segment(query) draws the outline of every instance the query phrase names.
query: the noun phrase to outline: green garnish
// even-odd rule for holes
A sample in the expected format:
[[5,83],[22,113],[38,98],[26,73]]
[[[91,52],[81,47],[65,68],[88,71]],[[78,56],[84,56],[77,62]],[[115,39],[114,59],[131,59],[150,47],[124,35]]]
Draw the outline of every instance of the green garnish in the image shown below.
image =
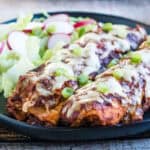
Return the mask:
[[117,69],[113,71],[113,75],[116,79],[120,79],[123,78],[124,74],[122,70],[121,69]]
[[106,84],[102,83],[99,83],[97,86],[97,91],[102,93],[105,94],[109,92],[109,88]]
[[78,57],[82,55],[82,48],[80,47],[76,47],[76,48],[72,50],[72,52],[75,56],[79,56]]
[[63,89],[61,93],[64,98],[66,99],[70,97],[72,94],[73,96],[74,90],[72,88],[68,87],[67,87]]
[[103,23],[102,29],[103,31],[108,32],[112,30],[113,28],[113,27],[112,23],[105,23],[104,25]]
[[79,37],[80,37],[86,33],[86,31],[85,27],[82,27],[78,29],[78,33]]
[[132,53],[131,56],[131,62],[135,64],[137,64],[141,63],[142,59],[140,54],[136,53]]
[[82,86],[88,83],[89,79],[89,76],[85,74],[82,74],[77,77],[77,81],[79,82],[80,86]]
[[46,29],[47,33],[50,33],[48,34],[53,33],[56,31],[56,27],[53,25],[52,25],[48,26],[48,28]]
[[109,64],[106,66],[109,68],[117,64],[118,63],[118,59],[115,59],[111,60]]
[[41,27],[37,27],[33,29],[32,32],[33,35],[40,36],[42,34],[42,30]]

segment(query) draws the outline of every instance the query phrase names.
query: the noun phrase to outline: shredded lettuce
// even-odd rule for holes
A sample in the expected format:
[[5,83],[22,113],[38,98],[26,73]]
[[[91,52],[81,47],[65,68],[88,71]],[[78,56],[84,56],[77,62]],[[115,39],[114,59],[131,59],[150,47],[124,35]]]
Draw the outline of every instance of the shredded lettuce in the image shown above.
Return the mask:
[[21,30],[25,28],[28,24],[29,23],[30,23],[33,17],[33,15],[31,14],[24,16],[23,15],[18,18],[16,23],[2,24],[0,26],[0,41],[5,40],[6,40],[9,33],[15,30]]
[[12,23],[10,24],[0,24],[0,41],[6,40],[9,33],[13,31],[14,29],[14,24],[16,23]]
[[16,24],[14,24],[14,29],[19,30],[23,30],[28,24],[29,23],[30,23],[33,17],[33,14],[29,14],[27,15],[20,15],[17,20]]
[[121,38],[125,38],[126,37],[128,33],[127,26],[123,25],[113,25],[113,27],[112,31],[108,32],[111,34],[117,36]]
[[[54,61],[59,61],[60,57],[56,56],[63,48],[64,44],[64,42],[58,42],[52,49],[48,49],[48,40],[55,30],[55,26],[51,26],[44,30],[40,28],[42,27],[37,27],[33,28],[31,32],[27,32],[24,34],[25,38],[21,41],[19,36],[17,36],[17,42],[15,41],[16,44],[13,50],[10,51],[8,46],[6,44],[5,48],[0,55],[0,92],[3,92],[5,97],[7,97],[11,95],[12,91],[15,87],[18,80],[19,76],[24,74],[29,71],[51,59],[56,60]],[[7,24],[1,24],[0,27],[0,41],[5,41],[5,44],[6,43],[9,33],[10,33],[14,31],[20,31],[25,32],[25,30],[29,23],[33,21],[33,15],[34,14],[30,14],[26,15],[20,15],[15,23]],[[94,30],[96,25],[87,25],[82,27],[75,30],[71,36],[71,42],[78,40],[81,36],[90,31]],[[78,21],[85,19],[86,18],[78,17],[70,17],[70,22],[73,24]],[[39,19],[38,18],[34,19],[34,21],[38,21],[39,22],[44,21],[45,18],[49,17],[49,13],[43,12],[43,17]],[[78,54],[80,53],[80,50],[76,50],[75,53]]]
[[0,55],[0,74],[4,73],[5,72],[15,64],[16,64],[16,63],[19,59],[19,55],[17,53],[10,51],[10,52],[6,54]]
[[26,41],[26,45],[27,55],[30,61],[33,62],[39,59],[40,59],[39,51],[40,49],[40,39],[38,37],[34,36],[29,36]]
[[22,57],[15,65],[8,70],[7,71],[7,72],[2,75],[2,87],[4,94],[5,97],[11,96],[10,95],[12,92],[18,80],[19,76],[24,74],[28,71],[33,69],[35,66],[26,58]]
[[47,50],[44,54],[44,56],[42,58],[43,62],[45,62],[50,59],[53,55],[53,51],[51,50]]
[[13,91],[13,89],[15,85],[15,83],[9,79],[10,78],[6,75],[8,74],[3,74],[2,77],[2,82],[1,87],[3,91],[4,97],[6,98],[10,96],[12,91]]
[[40,42],[40,49],[39,54],[42,58],[44,54],[48,47],[47,44],[48,46],[48,37],[45,37],[41,39]]
[[79,39],[79,35],[77,31],[74,31],[72,35],[71,36],[71,42],[73,42]]

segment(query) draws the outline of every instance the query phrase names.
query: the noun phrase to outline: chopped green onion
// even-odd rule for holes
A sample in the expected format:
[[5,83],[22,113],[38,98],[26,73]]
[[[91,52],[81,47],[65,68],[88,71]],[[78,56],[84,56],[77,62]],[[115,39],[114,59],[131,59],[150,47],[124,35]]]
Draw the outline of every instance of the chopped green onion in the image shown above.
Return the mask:
[[97,86],[97,91],[105,94],[109,92],[109,88],[106,84],[102,83],[99,83]]
[[77,79],[80,85],[81,86],[82,86],[88,83],[89,79],[89,76],[84,74],[82,74],[78,76]]
[[137,64],[141,63],[142,59],[140,54],[136,53],[132,53],[131,56],[131,62]]
[[105,23],[105,25],[104,23],[102,27],[103,31],[108,32],[112,30],[113,28],[113,27],[112,23]]
[[67,71],[63,68],[57,68],[55,72],[55,75],[58,76],[64,75],[66,72]]
[[33,29],[32,32],[33,35],[40,36],[42,32],[42,31],[41,27],[37,27]]
[[47,30],[46,28],[47,33],[53,33],[57,30],[56,29],[55,25],[50,25],[52,26],[48,26]]
[[106,66],[109,68],[117,64],[118,63],[118,59],[115,59],[111,60],[109,64]]
[[80,47],[76,47],[78,48],[73,49],[72,53],[76,56],[81,56],[82,54],[82,48]]
[[74,90],[72,88],[68,87],[67,87],[63,89],[61,93],[64,98],[66,99],[70,97],[72,94],[73,96]]
[[124,74],[122,70],[121,69],[117,69],[113,71],[113,75],[116,79],[120,79],[123,78]]

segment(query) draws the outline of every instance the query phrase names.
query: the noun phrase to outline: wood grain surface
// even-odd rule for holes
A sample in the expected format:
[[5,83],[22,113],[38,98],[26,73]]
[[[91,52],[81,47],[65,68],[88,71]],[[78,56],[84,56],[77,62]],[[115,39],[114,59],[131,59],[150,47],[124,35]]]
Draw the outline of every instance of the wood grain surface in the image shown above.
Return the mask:
[[[106,14],[110,14],[124,17],[129,18],[143,22],[150,25],[150,0],[0,0],[0,22],[12,18],[17,17],[20,13],[35,12],[40,12],[44,10],[47,11],[57,11],[68,10],[75,11],[86,11],[97,12]],[[46,142],[31,140],[30,138],[13,132],[0,125],[0,150],[21,150],[25,149],[26,150],[30,149],[37,150],[50,150],[48,149],[57,150],[98,150],[96,149],[105,150],[137,150],[141,149],[146,150],[150,150],[150,133],[145,133],[139,136],[133,137],[129,139],[114,140],[85,142],[70,142],[72,143],[64,142]],[[6,143],[1,143],[4,142]]]

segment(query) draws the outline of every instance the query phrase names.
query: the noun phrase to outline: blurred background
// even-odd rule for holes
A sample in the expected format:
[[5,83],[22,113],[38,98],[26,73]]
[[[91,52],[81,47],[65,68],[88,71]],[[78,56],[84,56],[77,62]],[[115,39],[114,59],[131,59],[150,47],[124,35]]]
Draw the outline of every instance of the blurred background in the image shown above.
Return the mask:
[[96,12],[121,16],[144,22],[148,24],[150,24],[150,0],[0,0],[0,21],[2,21],[15,17],[19,15],[19,13],[25,12],[40,12],[44,10],[47,11],[60,11],[64,10],[79,11],[85,11]]

